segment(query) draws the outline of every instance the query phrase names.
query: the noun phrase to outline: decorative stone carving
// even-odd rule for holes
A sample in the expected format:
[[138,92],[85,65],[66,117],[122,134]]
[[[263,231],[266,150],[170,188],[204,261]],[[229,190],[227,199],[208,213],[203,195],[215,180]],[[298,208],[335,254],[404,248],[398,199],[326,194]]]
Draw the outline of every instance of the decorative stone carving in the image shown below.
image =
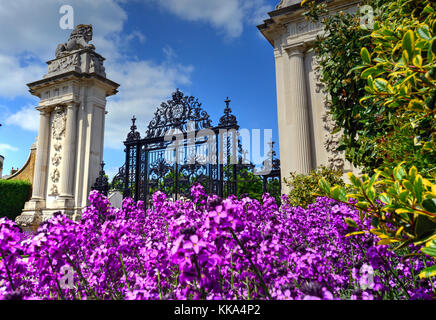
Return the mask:
[[52,183],[53,182],[55,183],[59,181],[60,174],[58,169],[56,168],[52,171],[51,176]]
[[341,136],[340,132],[332,134],[332,133],[336,126],[329,111],[328,96],[324,89],[324,86],[320,79],[321,78],[320,71],[320,66],[319,61],[314,55],[313,62],[313,66],[315,81],[315,92],[324,94],[323,103],[325,110],[324,114],[322,115],[323,127],[327,132],[324,137],[324,146],[329,155],[328,156],[328,165],[332,168],[338,170],[343,170],[345,162],[344,161],[344,157],[342,152],[337,151],[339,144]]
[[62,158],[61,153],[62,146],[61,139],[65,136],[66,122],[66,114],[65,107],[61,106],[57,106],[55,109],[52,124],[52,129],[53,147],[55,151],[51,159],[51,162],[54,168],[52,170],[50,176],[52,184],[50,188],[50,195],[54,196],[58,195],[58,188],[57,184],[59,180],[60,174],[58,168],[61,162]]
[[73,30],[67,43],[63,44],[59,44],[56,49],[56,59],[64,56],[75,50],[82,49],[89,49],[94,50],[95,46],[87,43],[92,40],[93,30],[91,25],[85,25],[81,24],[81,25],[76,26],[74,30]]
[[60,150],[62,146],[59,142],[55,142],[53,148],[54,146],[55,151],[60,151]]
[[79,53],[75,53],[77,54],[72,54],[68,56],[55,60],[49,62],[48,70],[48,74],[58,73],[62,72],[75,70],[77,66],[78,67],[80,68],[81,59]]
[[52,196],[57,196],[59,194],[57,185],[56,184],[52,184],[52,186],[51,186],[49,195]]
[[42,221],[42,218],[40,214],[22,214],[16,218],[15,221],[17,225],[18,225],[25,230],[31,231],[35,231],[38,226]]
[[94,72],[100,74],[101,74],[106,77],[105,68],[103,65],[103,58],[99,56],[95,55],[92,55],[90,59],[90,64],[89,71],[90,73]]
[[332,168],[338,170],[343,170],[344,164],[343,154],[336,149],[338,149],[341,136],[341,133],[336,133],[332,134],[332,132],[335,128],[335,124],[329,111],[327,106],[326,111],[322,117],[324,124],[324,128],[327,132],[325,136],[324,146],[329,154],[328,159],[328,165]]
[[59,106],[55,108],[55,113],[52,125],[53,137],[58,140],[61,139],[65,132],[66,118],[66,116],[64,108]]

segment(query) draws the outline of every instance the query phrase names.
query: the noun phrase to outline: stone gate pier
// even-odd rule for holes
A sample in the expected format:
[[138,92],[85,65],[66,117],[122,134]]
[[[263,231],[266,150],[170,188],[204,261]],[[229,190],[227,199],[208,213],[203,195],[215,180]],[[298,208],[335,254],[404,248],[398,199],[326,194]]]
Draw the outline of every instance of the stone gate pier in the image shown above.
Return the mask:
[[[307,21],[304,16],[305,9],[301,7],[301,0],[281,0],[272,12],[268,13],[269,17],[257,28],[272,46],[275,61],[278,121],[281,171],[281,177],[289,177],[291,172],[306,174],[317,167],[323,165],[342,170],[346,179],[345,172],[358,171],[345,158],[344,153],[337,150],[341,133],[332,134],[335,124],[330,114],[323,86],[320,80],[319,63],[313,48],[316,38],[324,33],[322,24]],[[342,11],[354,14],[358,8],[359,0],[330,0],[326,2],[330,15]],[[288,194],[290,190],[287,184],[282,181],[282,193]]]
[[49,219],[53,213],[59,211],[75,219],[80,218],[81,211],[87,204],[87,199],[91,186],[97,178],[102,160],[104,135],[106,98],[116,94],[119,85],[106,77],[103,57],[95,52],[93,45],[88,43],[92,38],[92,25],[79,25],[73,31],[67,43],[58,45],[55,59],[48,61],[48,73],[40,80],[28,84],[30,93],[40,98],[37,108],[40,115],[37,147],[31,200],[27,202],[21,215],[15,219],[17,224],[27,230],[36,228],[40,222]]

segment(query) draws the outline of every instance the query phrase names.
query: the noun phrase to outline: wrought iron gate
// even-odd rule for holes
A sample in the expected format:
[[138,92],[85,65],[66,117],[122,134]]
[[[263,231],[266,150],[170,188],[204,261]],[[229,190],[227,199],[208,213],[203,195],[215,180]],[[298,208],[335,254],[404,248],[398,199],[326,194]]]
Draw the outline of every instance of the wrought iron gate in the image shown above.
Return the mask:
[[[123,191],[123,197],[131,197],[135,200],[142,200],[148,205],[151,200],[151,195],[158,190],[162,191],[175,200],[183,196],[189,196],[192,184],[196,182],[201,183],[209,194],[217,194],[223,197],[233,194],[238,194],[237,180],[245,178],[243,174],[238,176],[241,169],[251,167],[240,163],[242,158],[238,135],[238,123],[229,106],[230,101],[227,97],[225,101],[226,106],[217,126],[213,126],[208,113],[202,109],[198,99],[186,96],[178,89],[172,95],[172,99],[162,103],[155,113],[150,123],[143,139],[137,130],[136,117],[132,117],[132,124],[125,143],[125,164],[121,167],[112,184]],[[280,178],[280,171],[277,166],[279,162],[275,158],[272,171],[262,177],[264,192],[266,187],[268,179]]]

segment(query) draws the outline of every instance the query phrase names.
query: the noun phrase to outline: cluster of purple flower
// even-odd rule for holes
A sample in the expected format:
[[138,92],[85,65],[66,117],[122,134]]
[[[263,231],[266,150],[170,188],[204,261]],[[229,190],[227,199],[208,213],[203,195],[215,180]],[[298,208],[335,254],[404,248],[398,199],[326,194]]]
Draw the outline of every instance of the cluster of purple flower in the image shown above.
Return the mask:
[[200,185],[192,187],[192,201],[169,201],[161,191],[153,194],[153,208],[145,209],[143,202],[125,198],[122,209],[112,208],[106,198],[94,190],[90,195],[91,205],[84,210],[80,221],[73,221],[60,213],[43,223],[34,235],[26,237],[14,223],[4,218],[0,220],[0,299],[315,299],[412,299],[433,298],[435,288],[430,280],[416,280],[418,272],[433,260],[422,257],[411,257],[404,261],[385,246],[376,246],[377,239],[372,234],[344,237],[353,229],[343,221],[348,218],[358,221],[358,213],[346,205],[327,198],[320,198],[306,209],[289,206],[286,195],[282,197],[282,204],[279,208],[273,198],[265,194],[262,202],[248,198],[238,200],[234,195],[224,200],[216,196],[207,196]]

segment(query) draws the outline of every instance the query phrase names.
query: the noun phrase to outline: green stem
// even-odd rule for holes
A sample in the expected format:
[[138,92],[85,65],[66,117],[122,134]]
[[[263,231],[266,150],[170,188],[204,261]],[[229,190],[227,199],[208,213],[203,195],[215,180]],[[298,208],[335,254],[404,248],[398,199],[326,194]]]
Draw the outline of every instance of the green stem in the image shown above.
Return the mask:
[[119,255],[119,259],[122,267],[122,271],[125,278],[126,283],[129,291],[132,292],[130,287],[127,275],[125,268],[124,262],[123,261],[122,254],[120,251]]
[[248,274],[246,277],[246,281],[247,295],[247,299],[250,300],[250,290],[249,283]]
[[98,300],[96,293],[94,291],[89,284],[85,278],[82,274],[81,270],[75,264],[66,252],[63,250],[64,253],[69,263],[77,273],[82,281],[83,281],[85,285],[85,289],[88,293],[89,295],[89,290],[96,300]]
[[[59,300],[59,296],[62,300],[65,300],[65,298],[62,292],[59,281],[58,282],[57,276],[55,276],[56,283],[57,287],[58,297]],[[52,262],[47,252],[46,251],[46,255],[50,266],[54,275],[55,275],[54,266],[53,268]]]
[[157,269],[158,284],[159,294],[160,300],[164,299],[163,298],[162,291],[160,276],[160,274],[159,269]]
[[[432,277],[429,277],[429,280],[431,284],[433,293],[433,296],[436,296],[436,290],[433,282]],[[426,269],[427,267],[427,265],[424,257],[423,262]]]
[[229,227],[228,229],[231,233],[233,237],[238,244],[241,248],[248,260],[249,260],[250,264],[254,270],[266,295],[267,295],[270,300],[271,298],[267,287],[265,284],[261,274],[256,266],[255,266],[247,252],[240,241],[239,240],[233,230]]
[[200,286],[201,274],[196,255],[194,255],[194,261],[196,268],[199,281],[200,290],[202,298],[203,299],[207,298],[206,297],[206,294],[203,286]]
[[7,275],[13,291],[15,291],[15,287],[13,283],[12,278],[10,274],[10,272],[7,265],[6,260],[2,249],[2,258],[4,261],[4,263],[6,270]]

